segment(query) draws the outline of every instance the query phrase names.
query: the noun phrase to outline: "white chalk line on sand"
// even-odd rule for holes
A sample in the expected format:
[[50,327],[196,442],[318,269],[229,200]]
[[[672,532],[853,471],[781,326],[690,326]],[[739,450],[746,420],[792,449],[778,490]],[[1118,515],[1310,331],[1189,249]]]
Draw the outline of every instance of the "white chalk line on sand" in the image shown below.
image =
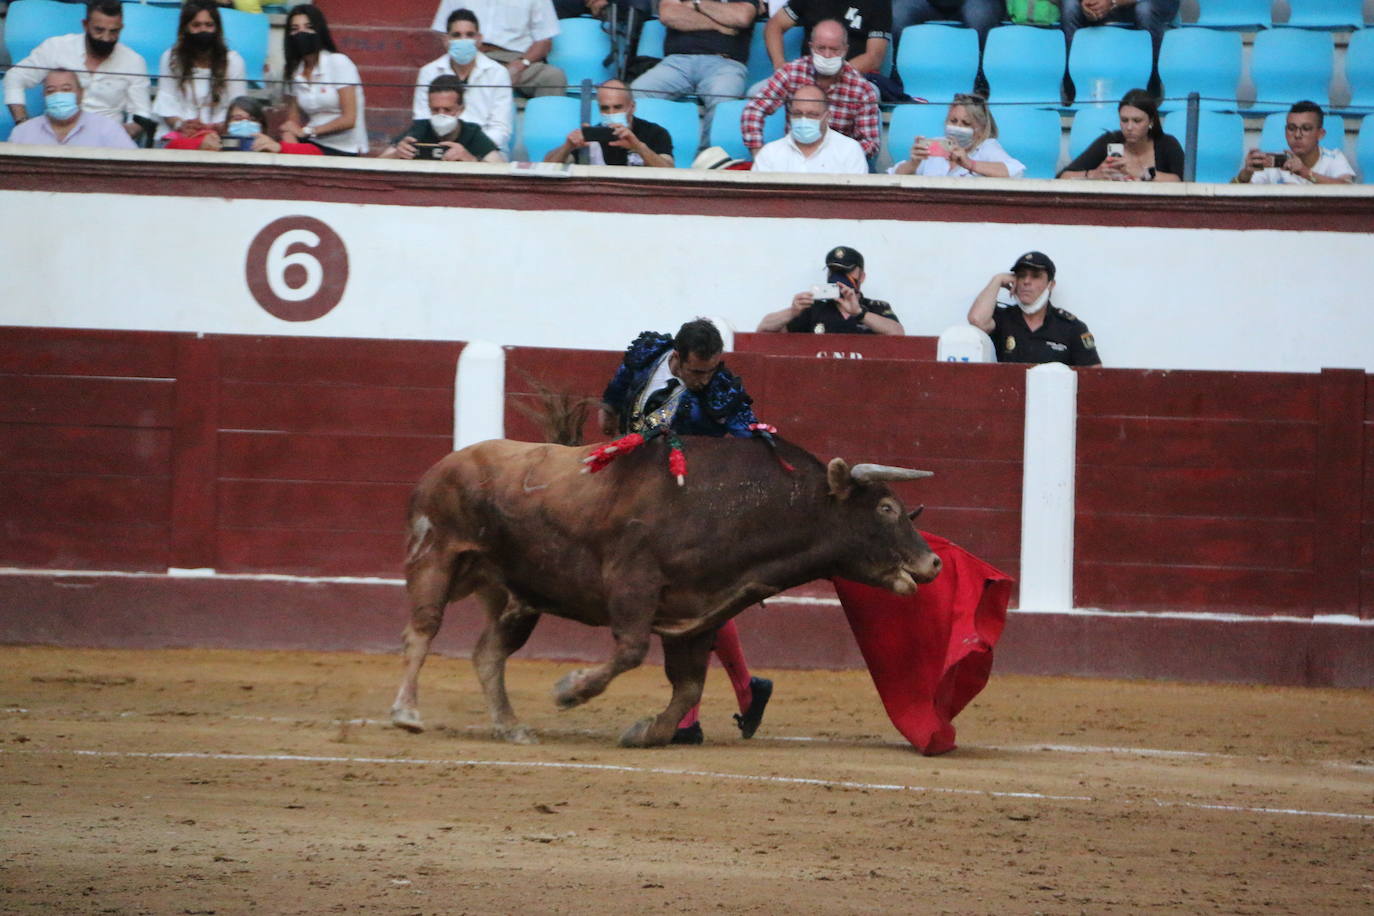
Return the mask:
[[[731,773],[678,768],[544,761],[366,757],[284,754],[247,754],[200,752],[132,752],[88,750],[84,749],[16,751],[0,748],[0,754],[25,755],[66,755],[96,758],[176,760],[209,760],[235,762],[339,763],[355,765],[387,765],[564,770],[610,772],[695,778],[841,789],[939,794],[1040,801],[1083,802],[1100,801],[1097,797],[912,785],[897,783],[875,783],[807,777]],[[1250,814],[1284,815],[1374,822],[1374,814],[1172,801],[1152,799],[1151,804],[1162,807]]]
[[[1305,761],[1260,755],[1256,756],[1200,751],[1119,746],[1044,744],[1019,745],[967,745],[983,750],[1013,753],[1057,753],[1087,755],[1128,756],[1187,759],[1247,760],[1259,763],[1300,765],[1310,763],[1324,768],[1374,773],[1374,766],[1333,760]],[[216,713],[204,713],[209,716],[233,720],[302,726],[318,725],[390,728],[390,721],[362,717],[345,719],[318,719],[295,717]],[[910,746],[906,741],[843,739],[808,736],[767,735],[754,738],[758,743],[777,742],[854,745],[858,744],[904,749]],[[170,716],[181,717],[181,713],[164,714],[124,711],[115,715],[121,719]],[[606,736],[607,732],[591,729],[571,729],[556,732],[584,737]],[[490,732],[490,725],[467,725],[455,730],[470,732]],[[31,711],[22,707],[8,707],[0,711],[7,714],[27,714]]]

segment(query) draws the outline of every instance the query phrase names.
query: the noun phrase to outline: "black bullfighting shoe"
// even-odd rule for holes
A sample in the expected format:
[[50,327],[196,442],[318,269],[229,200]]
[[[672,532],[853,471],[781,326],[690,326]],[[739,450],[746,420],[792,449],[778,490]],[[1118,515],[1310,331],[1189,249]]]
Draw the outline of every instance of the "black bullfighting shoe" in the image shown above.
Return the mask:
[[751,677],[750,685],[751,689],[751,702],[748,710],[741,714],[735,714],[734,719],[740,730],[744,739],[749,739],[754,735],[760,725],[767,705],[771,697],[773,689],[773,682],[767,678]]
[[700,722],[696,722],[689,726],[677,729],[670,743],[674,744],[701,745],[704,740],[704,734]]

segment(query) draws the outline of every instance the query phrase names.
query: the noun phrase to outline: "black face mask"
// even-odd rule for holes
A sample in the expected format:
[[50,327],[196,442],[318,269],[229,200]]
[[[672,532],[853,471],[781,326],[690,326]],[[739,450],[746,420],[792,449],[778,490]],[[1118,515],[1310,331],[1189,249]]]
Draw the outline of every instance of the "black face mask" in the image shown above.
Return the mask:
[[304,57],[318,52],[321,47],[320,37],[317,33],[309,32],[297,32],[288,37],[291,48],[297,56]]
[[182,38],[192,50],[198,51],[205,51],[209,50],[214,46],[216,34],[212,32],[199,32],[195,33],[186,33]]
[[108,57],[113,51],[118,42],[111,40],[102,40],[93,38],[88,35],[87,40],[88,47],[95,56],[102,57]]

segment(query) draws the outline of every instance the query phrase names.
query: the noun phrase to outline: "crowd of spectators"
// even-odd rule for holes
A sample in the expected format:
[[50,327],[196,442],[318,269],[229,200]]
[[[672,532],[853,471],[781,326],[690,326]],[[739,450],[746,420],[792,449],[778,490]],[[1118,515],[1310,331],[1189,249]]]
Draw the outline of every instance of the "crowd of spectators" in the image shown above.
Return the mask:
[[[565,94],[567,74],[549,61],[563,16],[611,16],[620,7],[658,16],[665,31],[663,58],[645,62],[631,83],[609,79],[597,89],[600,124],[583,123],[543,157],[548,162],[667,167],[688,162],[709,143],[715,111],[725,99],[744,98],[738,133],[756,171],[863,175],[874,169],[882,142],[882,103],[916,90],[882,70],[890,45],[903,28],[935,19],[960,18],[983,39],[1009,10],[1003,0],[517,0],[438,0],[432,27],[446,38],[446,53],[420,67],[414,82],[413,123],[379,154],[391,158],[497,162],[512,158],[514,98]],[[221,149],[359,156],[369,154],[364,85],[355,63],[335,46],[324,12],[309,3],[291,7],[285,18],[282,79],[265,83],[271,106],[240,104],[252,97],[243,57],[226,43],[220,7],[252,8],[246,0],[185,0],[174,43],[158,59],[155,98],[144,58],[119,40],[124,18],[119,0],[92,0],[80,33],[49,37],[7,72],[4,99],[16,122],[13,142],[91,145],[114,134],[90,119],[107,119],[130,139],[175,149]],[[981,67],[969,92],[956,95],[945,116],[943,136],[916,136],[888,172],[901,175],[1019,178],[1027,169],[1013,154],[1018,137],[999,137]],[[1118,105],[1120,129],[1102,134],[1061,172],[1059,178],[1177,181],[1185,175],[1183,146],[1162,130],[1157,72],[1147,86],[1128,91]],[[1289,151],[1248,151],[1235,180],[1256,183],[1352,182],[1354,172],[1341,150],[1321,147],[1323,111],[1312,102],[1300,102],[1288,116]],[[1117,21],[1149,30],[1157,58],[1162,35],[1176,14],[1179,0],[1037,0],[1020,4],[1030,21],[1049,8],[1069,41],[1077,30]],[[673,149],[670,130],[634,114],[636,98],[699,99],[705,114],[695,149]],[[760,27],[773,74],[745,88],[750,42]],[[24,93],[41,82],[49,102],[29,126]],[[787,115],[785,136],[765,144],[765,122],[780,108]],[[803,30],[802,53],[786,60],[783,36],[791,29]],[[75,77],[82,117],[66,116]],[[618,34],[632,44],[638,29],[621,22]],[[1075,94],[1065,74],[1064,96]]]

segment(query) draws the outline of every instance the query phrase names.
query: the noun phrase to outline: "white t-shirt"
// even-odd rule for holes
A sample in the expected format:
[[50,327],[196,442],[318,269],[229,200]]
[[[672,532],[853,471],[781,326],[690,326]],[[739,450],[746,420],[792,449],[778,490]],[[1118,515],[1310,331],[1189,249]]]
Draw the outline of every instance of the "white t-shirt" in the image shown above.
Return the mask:
[[862,146],[857,142],[828,128],[820,146],[808,158],[797,146],[790,134],[764,145],[755,157],[753,171],[823,174],[867,174],[869,170]]
[[478,19],[478,29],[485,43],[514,52],[525,52],[534,41],[554,38],[560,31],[552,0],[440,0],[432,26],[435,31],[447,33],[447,18],[452,11],[465,8],[473,12]]
[[[509,72],[506,67],[479,52],[463,94],[464,111],[461,119],[478,125],[486,136],[501,149],[508,151],[513,131],[512,119],[513,101]],[[428,86],[440,74],[456,75],[451,58],[446,55],[423,66],[418,73],[413,101],[413,115],[416,120],[429,119]]]
[[[1354,175],[1354,170],[1342,151],[1332,148],[1320,148],[1320,154],[1317,162],[1312,169],[1313,173],[1328,178],[1344,178]],[[1284,169],[1272,167],[1254,171],[1249,183],[1260,184],[1312,184],[1308,180]]]
[[56,68],[68,69],[76,74],[83,91],[82,110],[105,116],[122,124],[126,115],[153,118],[149,82],[145,60],[127,45],[120,42],[94,72],[86,70],[86,36],[83,32],[52,37],[42,42],[25,58],[9,70],[4,79],[4,102],[8,105],[24,105],[26,90],[42,83],[48,70]]
[[236,51],[228,50],[226,70],[226,81],[217,103],[213,101],[210,69],[197,67],[193,70],[191,82],[183,88],[172,69],[171,49],[161,55],[158,72],[163,75],[159,82],[153,108],[160,121],[158,133],[159,138],[169,130],[167,119],[197,119],[208,124],[225,122],[230,101],[247,93],[244,61]]
[[[995,138],[987,138],[969,151],[969,158],[974,161],[1003,163],[1008,169],[1008,177],[1019,178],[1024,175],[1026,168],[1023,163],[1010,156]],[[944,157],[928,156],[917,168],[914,174],[926,176],[947,177],[985,177],[979,174],[958,166],[951,169],[949,159]],[[895,165],[888,169],[888,174],[895,174],[897,166]]]
[[320,50],[318,65],[308,82],[304,76],[304,63],[300,65],[290,79],[290,90],[303,115],[308,118],[308,126],[318,127],[336,118],[342,113],[339,97],[339,89],[354,86],[356,95],[356,117],[354,127],[350,130],[313,138],[317,143],[344,152],[366,154],[369,148],[364,114],[365,108],[364,93],[357,68],[345,54]]

